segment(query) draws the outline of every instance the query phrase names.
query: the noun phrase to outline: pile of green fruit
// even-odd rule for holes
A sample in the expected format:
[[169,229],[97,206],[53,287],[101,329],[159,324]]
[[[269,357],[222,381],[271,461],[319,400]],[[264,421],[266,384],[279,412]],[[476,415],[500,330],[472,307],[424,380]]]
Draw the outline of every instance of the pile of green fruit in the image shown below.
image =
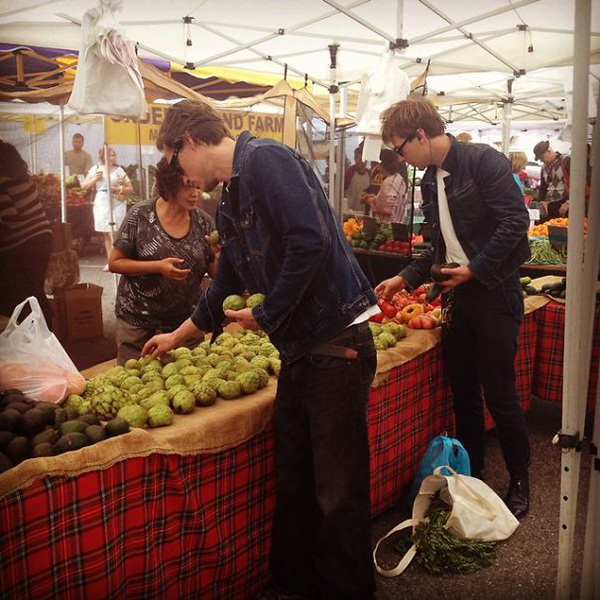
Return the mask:
[[532,281],[531,277],[520,277],[520,283],[522,287],[523,293],[523,297],[525,297],[538,294],[540,292],[535,287],[531,285]]
[[263,302],[265,298],[264,294],[260,293],[256,293],[245,298],[240,295],[231,295],[225,298],[222,305],[223,311],[228,310],[241,310],[245,308],[254,308]]
[[377,250],[389,240],[393,240],[393,236],[391,223],[378,223],[377,228],[377,232],[374,234],[366,233],[362,230],[353,232],[351,235],[350,245],[355,248],[359,248],[367,250]]
[[389,322],[381,325],[373,322],[369,322],[369,327],[373,336],[376,350],[385,350],[389,348],[395,347],[398,341],[407,336],[407,328],[403,325],[393,322]]
[[88,414],[82,416],[71,406],[62,407],[48,402],[37,402],[23,395],[20,390],[12,389],[3,392],[0,402],[0,472],[6,471],[29,458],[56,455],[97,443],[107,438],[129,432],[129,424],[121,419],[111,419],[104,427],[96,416]]
[[566,279],[564,276],[560,281],[555,283],[543,284],[541,288],[542,292],[556,298],[566,299]]
[[212,345],[206,340],[193,349],[182,347],[169,351],[158,360],[150,356],[127,360],[124,366],[113,367],[87,381],[85,391],[80,395],[69,395],[66,405],[73,408],[81,415],[92,414],[104,420],[116,417],[124,419],[131,427],[157,427],[169,425],[174,421],[174,413],[183,414],[191,413],[197,407],[211,406],[219,396],[225,399],[233,399],[253,393],[267,385],[270,374],[278,376],[281,365],[278,352],[264,332],[255,332],[242,329],[234,333],[225,332],[218,336]]

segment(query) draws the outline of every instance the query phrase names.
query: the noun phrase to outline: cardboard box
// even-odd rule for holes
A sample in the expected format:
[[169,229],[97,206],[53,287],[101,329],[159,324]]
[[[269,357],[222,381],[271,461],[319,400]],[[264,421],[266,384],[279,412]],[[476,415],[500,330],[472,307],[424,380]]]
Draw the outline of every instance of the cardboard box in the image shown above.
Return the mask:
[[51,221],[52,235],[52,252],[60,252],[67,251],[72,249],[72,238],[71,223],[64,223],[57,221]]
[[56,291],[56,297],[58,302],[60,317],[60,327],[65,339],[71,341],[103,337],[102,300],[101,299],[103,288],[94,284],[80,283],[70,288]]

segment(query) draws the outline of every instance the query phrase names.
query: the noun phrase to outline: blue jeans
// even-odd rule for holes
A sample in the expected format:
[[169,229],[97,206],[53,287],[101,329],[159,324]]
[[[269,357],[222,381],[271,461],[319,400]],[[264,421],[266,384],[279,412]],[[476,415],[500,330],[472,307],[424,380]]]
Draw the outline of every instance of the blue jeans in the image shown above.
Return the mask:
[[484,414],[480,390],[483,389],[487,406],[496,424],[497,432],[507,469],[512,476],[526,476],[530,460],[530,450],[525,420],[516,391],[514,363],[520,324],[523,317],[523,303],[522,290],[516,274],[494,289],[489,289],[475,279],[471,280],[455,289],[451,302],[449,325],[444,325],[442,339],[444,359],[452,390],[458,438],[469,453],[472,471],[477,474],[484,469]]
[[359,358],[352,360],[310,353],[292,364],[282,364],[274,410],[277,493],[271,556],[271,568],[277,583],[289,590],[328,600],[345,599],[364,600],[370,598],[375,590],[371,551],[371,534],[369,456],[366,414],[370,386],[376,370],[376,353],[369,327],[365,323],[345,329],[326,344],[356,349]]

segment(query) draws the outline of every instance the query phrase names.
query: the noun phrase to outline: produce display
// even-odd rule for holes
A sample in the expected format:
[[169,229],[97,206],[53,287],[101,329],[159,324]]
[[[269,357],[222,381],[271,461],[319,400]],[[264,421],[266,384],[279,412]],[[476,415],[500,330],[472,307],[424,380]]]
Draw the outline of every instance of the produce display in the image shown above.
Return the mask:
[[[548,237],[549,232],[548,228],[549,226],[562,227],[567,228],[569,223],[569,219],[565,217],[561,218],[557,218],[551,219],[540,224],[536,225],[529,231],[528,230],[528,235],[532,237]],[[587,232],[587,218],[584,218],[584,236]]]
[[544,237],[539,237],[537,238],[530,238],[529,242],[531,251],[531,257],[527,264],[566,265],[567,257],[566,248],[560,250],[553,248],[548,238]]
[[64,407],[48,402],[39,402],[27,397],[17,388],[3,391],[0,402],[0,472],[4,472],[29,458],[52,456],[87,446],[129,431],[129,424],[121,419],[112,419],[103,425],[99,418],[91,414],[82,415],[73,407],[68,404]]
[[[61,204],[61,199],[60,178],[56,175],[50,173],[45,175],[32,175],[32,180],[36,184],[39,199],[46,210],[59,208]],[[82,206],[90,204],[88,193],[80,187],[78,177],[73,175],[65,179],[66,196],[67,206]]]
[[426,296],[431,285],[423,285],[413,291],[403,290],[397,293],[391,301],[380,299],[378,303],[381,313],[372,317],[369,321],[384,324],[391,322],[404,325],[410,329],[433,329],[441,324],[442,317],[441,300],[439,296],[429,303]]
[[174,419],[174,414],[189,414],[197,407],[211,406],[220,397],[229,400],[253,393],[267,385],[270,374],[278,376],[281,365],[278,352],[264,332],[241,329],[234,333],[225,332],[219,335],[212,345],[206,340],[192,350],[183,346],[169,351],[159,360],[149,356],[128,360],[124,366],[113,367],[87,381],[85,391],[80,395],[69,395],[66,405],[76,410],[79,415],[91,414],[103,420],[117,417],[126,421],[130,427],[158,427],[170,425]]
[[[347,240],[352,247],[366,250],[402,254],[407,255],[411,255],[411,242],[394,240],[393,236],[391,223],[378,223],[376,233],[373,234],[365,233],[362,222],[354,218],[350,218],[343,223],[342,227]],[[422,236],[413,235],[412,240],[412,245],[418,244],[423,242]]]

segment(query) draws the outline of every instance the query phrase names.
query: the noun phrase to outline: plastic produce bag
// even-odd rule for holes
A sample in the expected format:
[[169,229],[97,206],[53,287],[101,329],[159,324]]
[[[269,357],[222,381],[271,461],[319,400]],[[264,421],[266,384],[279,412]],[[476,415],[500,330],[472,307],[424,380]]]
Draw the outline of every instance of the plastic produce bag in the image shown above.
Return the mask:
[[[0,390],[18,388],[27,396],[35,400],[58,403],[68,395],[82,393],[85,387],[85,381],[56,337],[48,328],[38,301],[35,297],[29,297],[15,308],[7,326],[0,336]],[[19,324],[18,319],[24,307],[29,304],[32,312]]]
[[116,17],[116,12],[121,9],[122,0],[100,0],[98,8],[87,11],[83,16],[81,30],[81,43],[78,66],[72,93],[67,105],[81,114],[103,114],[142,119],[147,111],[142,78],[137,67],[137,58],[133,42],[127,38]]
[[[418,492],[422,482],[425,478],[433,474],[436,468],[442,466],[448,466],[461,475],[471,475],[469,455],[460,442],[456,439],[445,436],[437,436],[431,441],[425,454],[422,460],[407,497],[407,501],[412,504]],[[450,473],[445,471],[444,475]]]

